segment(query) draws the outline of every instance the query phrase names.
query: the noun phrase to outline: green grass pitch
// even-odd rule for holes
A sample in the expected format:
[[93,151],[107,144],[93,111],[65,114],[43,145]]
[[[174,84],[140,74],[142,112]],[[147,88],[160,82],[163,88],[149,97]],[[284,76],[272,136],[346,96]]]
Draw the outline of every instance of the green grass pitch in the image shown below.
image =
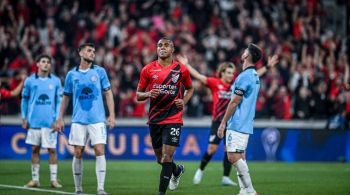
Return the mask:
[[[249,166],[254,186],[257,191],[260,195],[284,195],[288,194],[295,195],[304,195],[308,194],[323,195],[350,195],[350,164],[328,163],[279,163],[249,162]],[[159,176],[161,166],[152,161],[113,161],[109,160],[107,163],[107,172],[105,188],[108,193],[112,195],[157,195]],[[186,171],[180,182],[179,188],[175,191],[168,190],[166,194],[173,195],[219,195],[238,194],[239,187],[229,187],[220,185],[222,174],[222,162],[211,162],[207,167],[201,184],[197,185],[192,185],[192,179],[199,162],[184,161],[182,162],[186,167]],[[22,186],[31,179],[30,167],[30,161],[0,161],[0,184]],[[94,160],[84,160],[84,167],[83,187],[85,193],[96,194],[95,164]],[[71,171],[71,161],[60,161],[59,165],[58,178],[64,187],[59,191],[69,192],[73,192],[74,188],[73,179]],[[40,175],[41,189],[48,189],[53,190],[49,186],[49,171],[47,162],[43,161],[41,165]],[[38,192],[0,187],[0,194],[12,195],[19,194],[52,194],[47,192]],[[235,181],[237,181],[235,172],[232,172],[231,177]]]

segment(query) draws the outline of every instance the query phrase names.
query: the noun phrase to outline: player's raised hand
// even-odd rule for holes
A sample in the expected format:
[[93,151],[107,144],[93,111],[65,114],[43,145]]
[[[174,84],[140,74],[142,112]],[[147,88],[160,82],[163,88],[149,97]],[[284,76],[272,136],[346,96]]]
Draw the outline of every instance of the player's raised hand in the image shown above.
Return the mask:
[[108,125],[109,129],[111,129],[115,127],[115,121],[116,123],[115,118],[114,116],[109,116],[107,120],[108,121]]
[[150,98],[154,98],[153,99],[157,98],[160,93],[160,90],[158,89],[152,89],[150,92],[149,90],[150,94]]
[[29,127],[28,122],[26,119],[23,119],[22,122],[22,128],[26,130],[28,130]]
[[268,58],[268,62],[267,63],[269,64],[267,64],[269,67],[270,68],[276,67],[274,66],[279,62],[278,55],[274,55],[271,57],[270,55]]
[[188,56],[181,55],[177,55],[177,60],[182,64],[187,66],[188,64],[189,66],[188,61],[189,61],[187,57]]
[[182,110],[184,107],[184,100],[182,99],[177,99],[174,101],[176,106],[179,110]]
[[218,129],[218,130],[217,134],[219,138],[223,138],[224,136],[224,131],[226,128],[226,123],[221,123]]
[[54,131],[58,131],[56,132],[62,133],[64,129],[64,123],[63,119],[59,119],[55,122],[57,123],[53,126],[55,127],[54,130]]

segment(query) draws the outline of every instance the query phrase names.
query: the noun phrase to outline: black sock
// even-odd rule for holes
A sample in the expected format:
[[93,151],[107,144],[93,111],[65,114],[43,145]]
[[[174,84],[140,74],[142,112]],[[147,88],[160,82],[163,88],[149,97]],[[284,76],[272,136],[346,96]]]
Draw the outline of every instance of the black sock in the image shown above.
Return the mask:
[[180,170],[178,166],[174,163],[174,160],[172,163],[173,172],[172,172],[175,177],[176,177],[180,174]]
[[160,176],[159,191],[165,193],[167,188],[168,187],[172,172],[173,172],[173,167],[172,162],[166,162],[162,163],[162,168]]
[[232,166],[231,162],[229,162],[227,154],[227,153],[226,151],[224,157],[223,162],[224,172],[224,176],[229,176],[231,171]]
[[200,169],[203,170],[204,170],[206,166],[210,161],[213,155],[212,154],[210,155],[206,152],[205,152],[202,158],[200,165]]

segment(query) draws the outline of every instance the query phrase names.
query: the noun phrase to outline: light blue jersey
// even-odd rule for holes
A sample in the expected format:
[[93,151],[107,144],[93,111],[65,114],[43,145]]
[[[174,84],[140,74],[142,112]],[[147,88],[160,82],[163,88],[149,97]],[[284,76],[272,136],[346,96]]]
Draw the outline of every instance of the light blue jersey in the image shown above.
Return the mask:
[[93,65],[88,71],[80,71],[77,67],[69,71],[66,77],[64,87],[64,95],[72,96],[73,100],[73,109],[72,122],[82,124],[93,124],[103,122],[105,122],[105,111],[103,101],[103,91],[106,91],[110,89],[110,83],[107,76],[105,69],[97,65]]
[[237,78],[234,83],[231,87],[232,91],[232,95],[242,96],[242,101],[237,107],[234,113],[229,120],[227,124],[227,129],[232,130],[243,133],[249,134],[253,134],[253,126],[256,108],[256,104],[257,98],[259,93],[260,83],[259,77],[254,67],[249,67],[243,71]]
[[57,118],[61,101],[62,91],[62,87],[61,82],[59,78],[51,74],[47,77],[43,78],[38,76],[37,74],[33,74],[25,80],[24,87],[22,93],[21,110],[21,114],[22,118],[27,120],[29,124],[29,128],[37,129],[46,127],[47,128],[51,128],[52,125]]

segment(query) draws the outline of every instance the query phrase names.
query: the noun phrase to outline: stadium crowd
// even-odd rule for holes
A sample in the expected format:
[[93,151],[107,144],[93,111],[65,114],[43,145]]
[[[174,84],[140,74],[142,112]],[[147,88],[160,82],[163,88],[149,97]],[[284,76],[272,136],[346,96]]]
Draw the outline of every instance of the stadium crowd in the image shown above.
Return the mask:
[[[78,64],[79,59],[75,50],[81,43],[92,42],[96,44],[96,63],[105,67],[109,74],[116,104],[116,113],[118,117],[146,117],[147,103],[136,103],[136,89],[139,72],[143,66],[156,58],[156,41],[163,36],[173,39],[176,47],[176,53],[188,56],[192,65],[201,73],[210,76],[214,75],[218,62],[231,61],[240,69],[240,55],[249,42],[254,42],[262,48],[265,56],[278,53],[281,61],[277,67],[269,69],[268,73],[262,77],[261,90],[257,105],[257,118],[273,118],[287,120],[294,119],[328,119],[330,127],[345,124],[350,118],[349,59],[347,55],[350,48],[346,38],[326,27],[327,16],[321,2],[317,0],[287,0],[283,1],[269,0],[248,1],[240,0],[152,0],[148,1],[70,0],[2,0],[0,4],[0,56],[2,88],[15,89],[24,74],[30,74],[36,71],[35,57],[44,52],[53,57],[53,72],[63,80],[69,69]],[[207,89],[198,81],[194,81],[195,93],[188,105],[186,113],[188,117],[200,117],[211,113],[211,96]],[[1,114],[19,114],[19,98],[1,98]],[[256,66],[261,67],[267,62],[265,58]]]

